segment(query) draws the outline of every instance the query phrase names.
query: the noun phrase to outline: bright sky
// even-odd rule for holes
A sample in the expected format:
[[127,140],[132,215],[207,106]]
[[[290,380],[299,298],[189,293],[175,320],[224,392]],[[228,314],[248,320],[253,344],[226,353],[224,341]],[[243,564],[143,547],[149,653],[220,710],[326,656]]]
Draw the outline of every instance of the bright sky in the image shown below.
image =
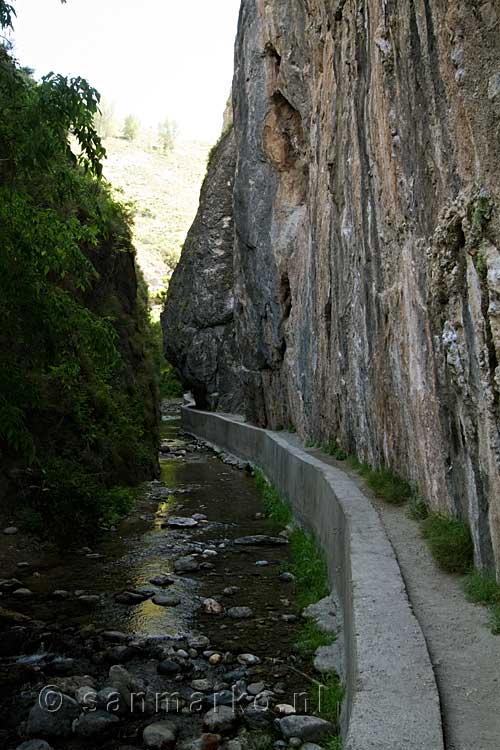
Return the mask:
[[14,0],[17,17],[15,22],[14,53],[21,64],[33,68],[37,77],[52,71],[66,75],[79,75],[87,79],[107,99],[113,103],[118,118],[133,112],[145,125],[156,126],[166,115],[176,120],[182,137],[214,142],[220,133],[224,108],[230,91],[233,67],[233,50],[240,0],[70,0],[63,6],[59,0]]

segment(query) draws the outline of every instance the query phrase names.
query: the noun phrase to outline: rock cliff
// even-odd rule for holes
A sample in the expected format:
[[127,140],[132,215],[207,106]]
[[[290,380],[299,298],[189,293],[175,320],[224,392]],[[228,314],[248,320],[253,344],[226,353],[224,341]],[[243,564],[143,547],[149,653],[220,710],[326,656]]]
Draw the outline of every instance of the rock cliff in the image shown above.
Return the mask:
[[[500,568],[500,249],[500,44],[500,8],[497,2],[399,0],[243,0],[236,44],[233,100],[236,159],[231,220],[227,193],[221,199],[206,185],[202,196],[196,236],[190,235],[176,280],[185,279],[182,295],[174,285],[164,318],[167,340],[175,342],[175,359],[201,404],[211,405],[206,392],[218,392],[219,405],[237,406],[241,392],[247,419],[274,429],[294,425],[303,437],[338,440],[343,447],[373,465],[387,464],[416,484],[434,509],[470,520],[477,566]],[[218,348],[205,321],[225,310],[234,295],[234,319],[221,318]],[[205,229],[199,223],[204,211],[215,213],[218,199],[220,220]],[[224,271],[211,271],[216,248],[225,249]],[[226,183],[231,181],[229,159],[225,159]],[[237,379],[223,376],[228,370],[241,373]],[[182,298],[193,312],[181,313]]]

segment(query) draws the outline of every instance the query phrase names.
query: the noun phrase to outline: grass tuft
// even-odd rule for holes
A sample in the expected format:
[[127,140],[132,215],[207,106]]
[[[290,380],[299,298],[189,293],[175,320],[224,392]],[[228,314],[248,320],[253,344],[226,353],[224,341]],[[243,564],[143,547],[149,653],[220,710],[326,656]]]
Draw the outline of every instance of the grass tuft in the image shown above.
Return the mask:
[[296,645],[298,652],[304,657],[309,658],[313,657],[317,649],[323,646],[331,645],[335,640],[335,636],[331,633],[327,633],[321,630],[314,620],[308,620],[302,627]]
[[500,603],[496,603],[498,604],[493,605],[490,610],[491,614],[491,619],[490,623],[492,632],[495,635],[500,635]]
[[291,572],[296,576],[296,595],[299,606],[303,608],[322,599],[330,593],[328,581],[326,562],[322,553],[314,537],[298,526],[293,531],[290,537],[293,561]]
[[322,450],[329,455],[340,461],[345,461],[348,457],[347,452],[343,450],[340,446],[337,441],[332,439],[327,443],[321,446]]
[[336,726],[339,724],[342,701],[344,696],[344,690],[339,677],[334,673],[329,673],[325,678],[321,685],[312,686],[309,693],[309,704],[315,714],[329,721]]
[[436,513],[431,513],[422,523],[423,536],[427,540],[432,554],[441,569],[447,572],[464,574],[473,566],[473,545],[470,530],[466,523],[457,519],[452,519]]
[[500,586],[493,576],[475,570],[468,573],[464,581],[464,589],[467,599],[471,602],[479,604],[492,605],[500,605]]
[[275,488],[268,481],[262,471],[256,469],[254,473],[255,482],[262,498],[266,514],[270,518],[278,525],[285,526],[291,522],[292,518],[292,513],[287,503],[283,501]]

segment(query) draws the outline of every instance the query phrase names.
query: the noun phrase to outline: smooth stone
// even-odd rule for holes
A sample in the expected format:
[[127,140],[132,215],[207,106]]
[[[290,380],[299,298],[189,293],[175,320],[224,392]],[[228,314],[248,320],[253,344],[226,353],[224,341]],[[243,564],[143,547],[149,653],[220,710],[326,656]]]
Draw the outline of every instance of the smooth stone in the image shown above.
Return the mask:
[[211,706],[215,708],[217,706],[232,706],[235,699],[232,691],[223,689],[224,690],[219,690],[210,695],[206,696],[205,701]]
[[18,562],[16,567],[20,569],[26,569],[30,567],[31,567],[30,563],[26,561],[21,561],[23,562]]
[[300,748],[302,744],[302,740],[298,737],[291,737],[288,742],[289,747],[296,748]]
[[302,744],[302,750],[323,750],[323,747],[317,744],[308,742],[309,743],[306,743]]
[[202,635],[196,636],[198,635],[188,636],[187,643],[190,648],[199,650],[202,649],[206,649],[209,645],[210,642],[207,636]]
[[89,605],[94,605],[100,602],[100,598],[98,595],[82,595],[78,597],[78,600],[83,603]]
[[221,614],[224,608],[218,601],[212,598],[204,599],[202,605],[205,612],[209,614]]
[[260,694],[265,688],[265,684],[263,682],[259,682],[257,683],[253,683],[247,686],[247,692],[251,695],[256,696]]
[[220,744],[222,738],[220,734],[204,733],[200,739],[200,750],[217,750]]
[[90,711],[82,713],[79,718],[73,722],[73,732],[77,735],[84,737],[92,737],[105,734],[118,726],[119,721],[118,717],[105,711],[97,711]]
[[14,526],[9,526],[11,527],[6,527],[3,531],[4,534],[7,535],[14,535],[18,533],[18,528]]
[[260,560],[255,562],[255,566],[260,567],[266,567],[270,565],[269,561],[265,560]]
[[239,663],[245,666],[252,666],[260,663],[260,658],[252,654],[240,654],[237,658]]
[[262,729],[267,727],[275,716],[265,707],[257,707],[252,705],[244,710],[244,718],[246,723],[250,729]]
[[54,590],[52,593],[53,598],[66,599],[70,597],[70,592],[66,590]]
[[211,680],[207,679],[196,679],[191,682],[192,689],[198,692],[209,693],[213,688],[213,684]]
[[118,691],[125,702],[128,708],[132,707],[133,700],[132,695],[143,691],[144,687],[143,681],[129,673],[127,669],[121,665],[114,665],[110,667],[109,674],[109,680],[110,686],[114,688]]
[[163,594],[158,594],[154,596],[152,600],[154,604],[159,606],[166,607],[174,607],[178,606],[181,602],[181,597],[174,593],[167,593]]
[[177,558],[174,562],[174,570],[179,573],[188,572],[193,572],[199,569],[199,564],[197,560],[194,556],[190,555]]
[[277,704],[275,707],[276,712],[284,716],[292,715],[296,713],[296,711],[293,705],[289,704]]
[[197,521],[202,521],[207,520],[207,516],[205,514],[201,513],[196,513],[192,515],[192,518]]
[[174,675],[178,674],[181,670],[181,666],[176,662],[170,659],[165,659],[158,664],[157,669],[158,673],[164,675]]
[[52,746],[44,740],[38,739],[35,739],[24,742],[15,749],[17,750],[53,750]]
[[264,535],[251,535],[238,538],[234,540],[234,543],[238,545],[259,546],[277,546],[287,544],[288,540],[282,537],[276,537]]
[[58,692],[55,688],[43,690],[29,714],[26,726],[26,732],[28,736],[41,737],[67,737],[71,735],[73,721],[80,715],[80,707],[76,700],[67,695]]
[[240,591],[240,587],[236,586],[231,586],[225,588],[222,593],[226,596],[232,596],[239,592]]
[[122,604],[131,605],[136,605],[143,602],[146,597],[140,593],[127,591],[116,594],[114,598],[115,602]]
[[80,705],[88,708],[95,707],[97,700],[97,694],[96,690],[92,687],[87,685],[78,688],[75,692],[75,698]]
[[302,716],[293,715],[282,718],[276,719],[276,726],[285,738],[298,737],[303,740],[309,740],[314,741],[333,734],[334,732],[334,726],[329,722],[316,716]]
[[295,581],[296,579],[294,574],[290,572],[284,572],[279,575],[279,580],[286,583],[291,583]]
[[121,631],[110,630],[112,631],[105,631],[100,634],[106,640],[113,642],[125,643],[128,639],[130,637]]
[[178,649],[176,652],[176,656],[185,659],[189,658],[189,656],[188,652],[183,649]]
[[240,607],[233,607],[227,610],[227,615],[233,619],[247,619],[252,618],[254,614],[253,610],[249,607],[242,606]]
[[176,739],[176,726],[169,722],[156,722],[146,727],[143,732],[143,741],[145,746],[154,750],[167,750],[174,747]]
[[194,527],[198,525],[198,521],[192,517],[179,517],[171,516],[167,521],[167,525],[174,528],[179,527],[179,528],[190,527]]
[[97,704],[100,709],[110,713],[114,713],[118,714],[124,712],[125,708],[122,697],[117,689],[113,687],[103,687],[97,694]]
[[228,706],[221,705],[211,709],[204,715],[203,722],[204,727],[211,733],[223,733],[231,731],[235,726],[237,722],[237,717],[233,709]]
[[215,653],[211,655],[210,656],[208,660],[211,666],[217,666],[222,660],[222,655],[218,653]]
[[30,589],[26,588],[20,588],[13,591],[13,595],[21,597],[26,597],[31,596],[33,592]]

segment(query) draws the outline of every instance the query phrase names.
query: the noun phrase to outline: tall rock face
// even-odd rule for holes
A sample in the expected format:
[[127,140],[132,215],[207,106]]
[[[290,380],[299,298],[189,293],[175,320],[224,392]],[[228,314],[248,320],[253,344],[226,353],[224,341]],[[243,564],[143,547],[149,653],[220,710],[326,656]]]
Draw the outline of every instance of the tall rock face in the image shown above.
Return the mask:
[[234,286],[233,265],[234,227],[232,201],[236,156],[234,130],[230,125],[210,155],[206,177],[200,194],[200,208],[185,243],[180,261],[171,279],[166,307],[162,316],[166,356],[182,375],[185,384],[192,392],[199,406],[228,411],[239,411],[243,408],[242,395],[239,379],[239,364],[234,326]]
[[[294,425],[303,437],[338,440],[343,447],[373,465],[386,464],[415,483],[434,509],[470,520],[478,566],[500,568],[500,44],[500,8],[497,2],[400,0],[243,0],[237,37],[233,94],[236,170],[233,195],[234,227],[234,324],[239,352],[244,411],[251,421],[274,428]],[[203,295],[222,305],[218,275],[205,274]],[[214,198],[205,191],[200,211]],[[187,357],[191,348],[189,335],[182,343]],[[189,243],[182,264],[189,264]],[[186,335],[176,328],[175,339]]]

